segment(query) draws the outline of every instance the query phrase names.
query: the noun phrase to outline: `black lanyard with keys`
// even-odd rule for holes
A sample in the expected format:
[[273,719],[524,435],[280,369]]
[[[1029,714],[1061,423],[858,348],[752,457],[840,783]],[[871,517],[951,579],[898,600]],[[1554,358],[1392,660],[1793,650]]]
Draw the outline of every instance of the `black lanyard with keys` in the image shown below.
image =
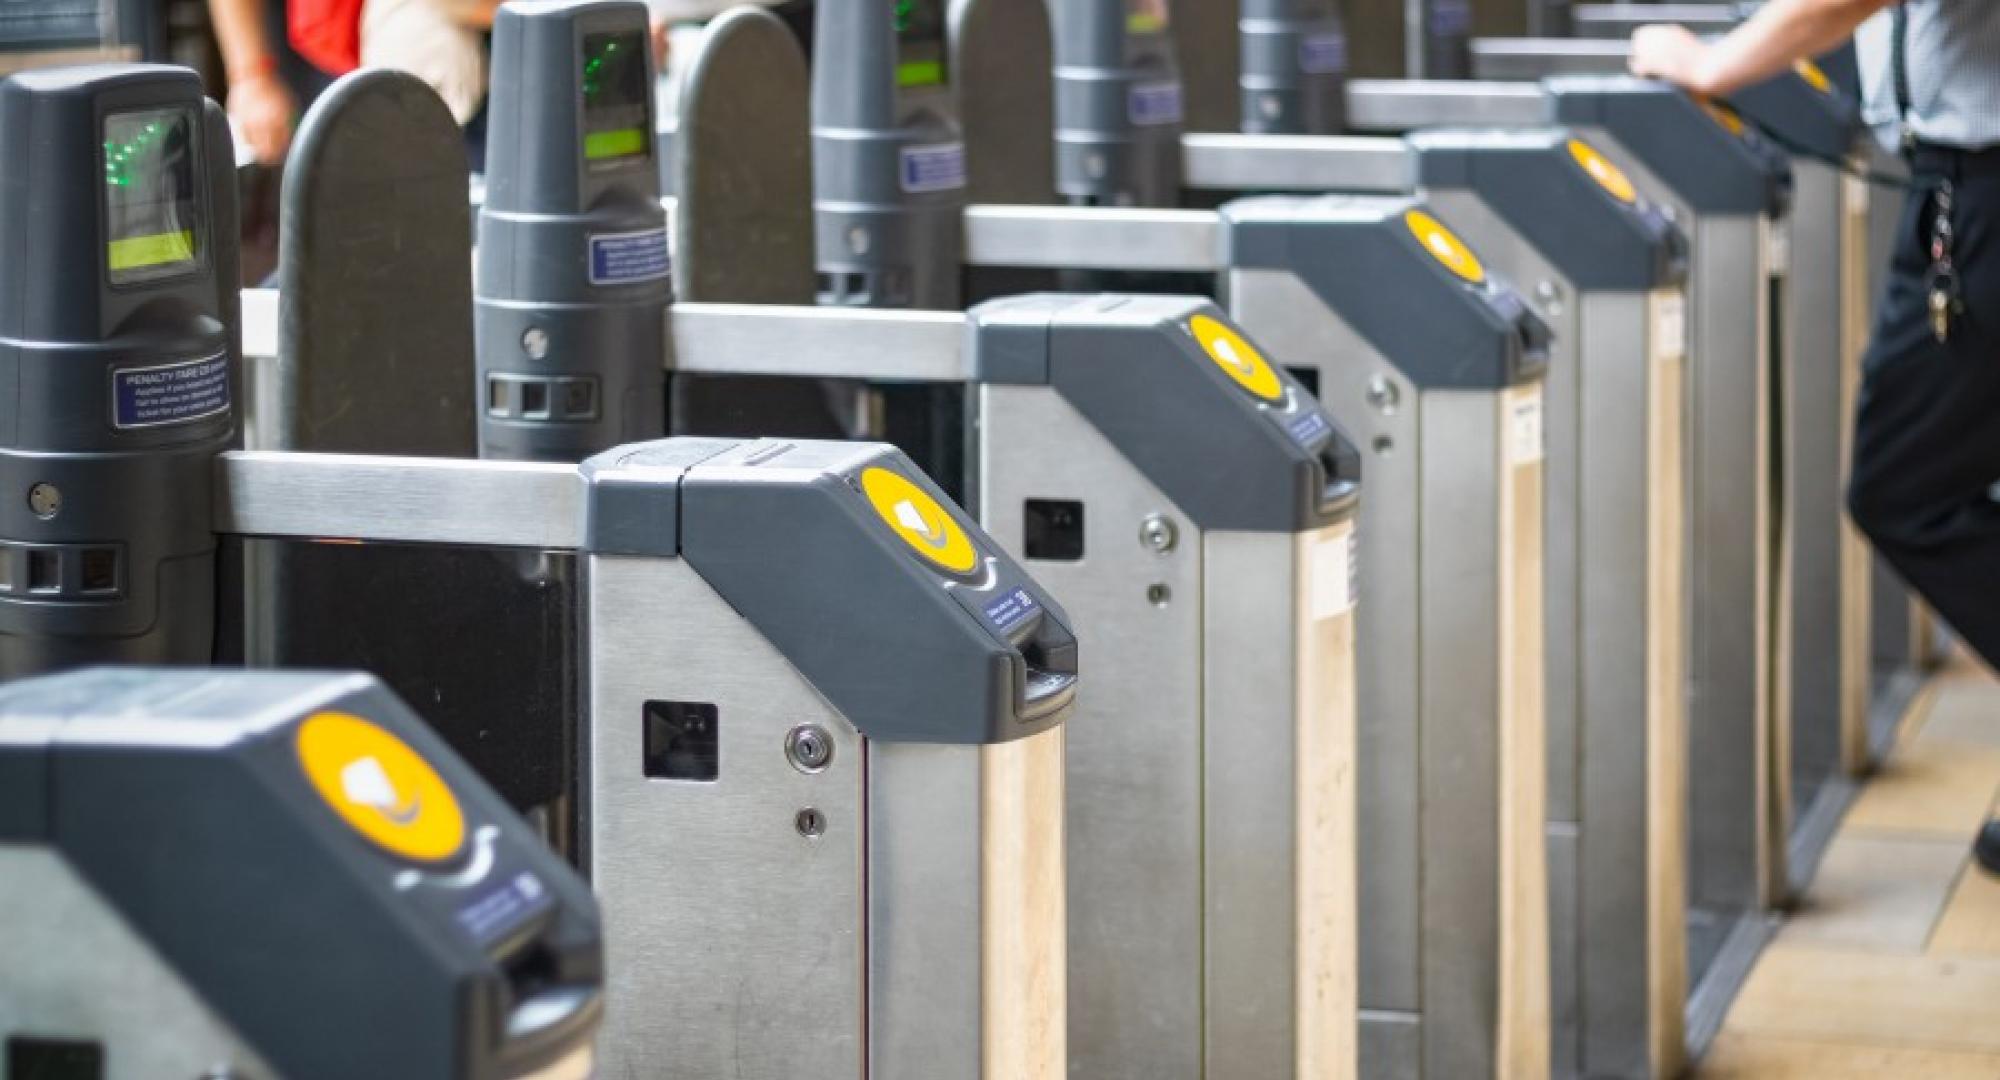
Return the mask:
[[[1948,343],[1953,321],[1964,312],[1959,275],[1953,259],[1954,224],[1954,188],[1950,179],[1940,179],[1932,192],[1933,214],[1929,245],[1930,265],[1926,280],[1927,308],[1932,334],[1939,344]],[[1916,147],[1915,133],[1911,123],[1912,99],[1908,69],[1907,42],[1909,16],[1906,3],[1898,3],[1892,14],[1891,57],[1893,87],[1902,125],[1903,142],[1906,153]]]
[[1932,333],[1938,344],[1945,344],[1949,338],[1953,320],[1962,314],[1964,305],[1961,293],[1959,275],[1953,260],[1953,207],[1954,189],[1950,180],[1940,180],[1933,194],[1934,213],[1929,247],[1930,267],[1927,276],[1927,304]]

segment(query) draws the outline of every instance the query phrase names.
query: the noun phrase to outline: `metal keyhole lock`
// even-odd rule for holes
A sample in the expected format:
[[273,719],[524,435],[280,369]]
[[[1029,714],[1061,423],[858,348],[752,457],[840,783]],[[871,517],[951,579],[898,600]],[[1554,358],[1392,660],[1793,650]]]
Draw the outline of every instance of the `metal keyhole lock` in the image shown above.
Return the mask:
[[824,814],[816,808],[808,807],[799,810],[795,816],[795,829],[801,837],[816,838],[824,834],[827,822]]
[[830,733],[818,725],[807,724],[796,727],[789,732],[786,738],[785,747],[788,759],[795,768],[804,773],[813,774],[823,771],[830,763],[834,755],[834,743]]

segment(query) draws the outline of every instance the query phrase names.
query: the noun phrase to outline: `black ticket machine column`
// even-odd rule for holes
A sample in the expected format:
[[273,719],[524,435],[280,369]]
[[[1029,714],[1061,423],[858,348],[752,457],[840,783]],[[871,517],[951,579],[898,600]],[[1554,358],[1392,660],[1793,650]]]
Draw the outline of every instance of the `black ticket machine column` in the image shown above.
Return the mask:
[[233,157],[220,109],[204,101],[198,76],[178,67],[122,65],[27,72],[0,86],[0,328],[0,677],[108,659],[142,662],[205,661],[213,635],[214,547],[210,503],[212,460],[235,436],[236,347],[228,327],[237,277],[233,246],[211,243],[212,222],[235,222]]

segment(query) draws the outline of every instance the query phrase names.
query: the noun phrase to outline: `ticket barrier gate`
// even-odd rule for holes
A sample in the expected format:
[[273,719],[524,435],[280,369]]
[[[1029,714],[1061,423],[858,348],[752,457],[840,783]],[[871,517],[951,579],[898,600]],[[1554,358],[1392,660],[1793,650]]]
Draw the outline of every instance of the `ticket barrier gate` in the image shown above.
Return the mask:
[[1194,189],[1419,191],[1510,279],[1534,283],[1532,296],[1554,329],[1548,378],[1548,573],[1549,833],[1554,938],[1555,1068],[1567,1076],[1587,1057],[1587,1075],[1671,1074],[1682,1058],[1685,941],[1679,892],[1685,879],[1685,800],[1682,401],[1685,343],[1685,243],[1675,226],[1602,154],[1559,128],[1512,131],[1432,130],[1403,141],[1361,138],[1275,139],[1194,134],[1183,137],[1184,182]]
[[0,689],[0,946],[9,958],[0,1016],[6,1074],[17,1077],[225,1076],[259,1080],[390,1076],[578,1080],[594,1075],[593,1039],[603,1012],[603,961],[598,909],[586,885],[400,700],[367,675],[103,668],[21,680]]
[[1685,938],[1680,891],[1685,880],[1684,495],[1681,439],[1685,341],[1685,241],[1624,174],[1588,144],[1556,128],[1510,132],[1433,130],[1403,143],[1384,139],[1296,139],[1195,135],[1183,137],[1185,182],[1191,188],[1419,190],[1511,279],[1532,283],[1540,313],[1554,325],[1550,375],[1548,548],[1555,571],[1548,575],[1549,795],[1556,1070],[1565,1075],[1665,1075],[1683,1059]]
[[[1845,171],[1865,159],[1858,109],[1819,65],[1806,60],[1790,72],[1732,96],[1731,105],[1790,154],[1792,178],[1791,207],[1775,239],[1787,274],[1783,304],[1775,312],[1774,425],[1781,573],[1774,675],[1790,717],[1777,728],[1771,788],[1777,843],[1789,847],[1789,880],[1778,881],[1781,896],[1803,888],[1855,788],[1849,781],[1868,766],[1868,553],[1844,512],[1847,445],[1858,393],[1860,360],[1868,334],[1868,184]],[[1475,71],[1484,78],[1516,79],[1583,71],[1622,72],[1628,45],[1623,42],[1518,39],[1475,42]]]
[[1077,628],[1092,640],[1092,681],[1078,705],[1095,722],[1073,729],[1068,745],[1071,1064],[1096,1076],[1200,1072],[1204,1046],[1236,1063],[1351,1071],[1354,1023],[1353,599],[1352,527],[1357,459],[1315,401],[1205,302],[1169,297],[1031,296],[985,304],[964,315],[693,304],[677,307],[674,337],[676,371],[730,376],[918,381],[964,385],[977,423],[969,467],[983,525],[1062,595]]
[[[1102,720],[1073,728],[1069,744],[1069,1069],[1098,1076],[1196,1075],[1206,1069],[1349,1076],[1354,1062],[1353,524],[1358,457],[1314,399],[1205,300],[1158,296],[1036,295],[990,302],[965,313],[861,310],[864,306],[948,299],[957,282],[930,278],[900,247],[948,248],[943,188],[921,210],[940,219],[899,233],[894,200],[857,183],[857,198],[837,198],[842,228],[820,227],[841,246],[822,268],[823,294],[844,304],[816,309],[677,303],[670,359],[675,381],[727,377],[776,387],[808,380],[934,388],[963,398],[963,479],[984,525],[1062,593],[1079,630],[1097,644],[1079,709]],[[722,136],[682,138],[680,174],[691,186],[676,211],[682,235],[706,233],[710,217],[791,219],[784,207],[746,208],[760,193],[712,182],[744,171],[744,156],[790,151],[739,145],[691,104],[682,127]],[[783,270],[710,245],[680,269],[719,296],[759,295]],[[885,54],[887,14],[855,7],[817,30],[830,55]],[[917,12],[902,62],[932,64],[946,42],[935,11]],[[698,423],[747,423],[776,435],[789,420],[716,397]],[[955,10],[966,25],[1034,32],[1026,12],[991,7]],[[688,84],[690,103],[713,96],[734,67],[719,55],[698,62],[717,85]],[[892,126],[849,115],[841,130],[894,147]],[[781,118],[803,108],[766,85],[756,93]],[[957,148],[930,142],[914,151],[933,168]],[[735,50],[731,34],[711,32],[703,52]],[[922,137],[949,130],[946,116],[923,115]],[[815,252],[801,244],[791,262],[809,273]],[[917,83],[919,101],[938,102],[937,83]],[[979,70],[979,58],[959,53],[950,68]],[[1044,121],[1039,158],[1053,160]],[[1032,196],[1031,178],[1003,179]]]
[[1670,1075],[1682,1058],[1684,939],[1679,891],[1685,878],[1684,520],[1682,401],[1685,378],[1685,245],[1674,227],[1616,167],[1562,129],[1475,131],[1439,129],[1407,139],[1301,139],[1261,152],[1255,139],[1238,140],[1234,158],[1219,154],[1189,175],[1287,188],[1415,188],[1511,279],[1532,283],[1538,311],[1552,326],[1547,393],[1549,830],[1557,1071],[1567,1076],[1587,1056],[1587,1075]]
[[[1348,315],[1359,274],[1332,285],[1326,300],[1299,286],[1271,306],[1280,313],[1312,312],[1282,352],[1328,359],[1306,371],[1350,398],[1347,412],[1330,400],[1335,417],[1348,427],[1381,425],[1366,386],[1372,375],[1397,421],[1377,442],[1380,450],[1424,442],[1418,457],[1470,491],[1437,480],[1424,498],[1441,500],[1424,517],[1415,498],[1400,512],[1405,526],[1380,550],[1415,550],[1421,540],[1433,545],[1426,571],[1483,581],[1471,608],[1460,598],[1451,614],[1473,611],[1473,620],[1416,619],[1416,568],[1406,562],[1386,573],[1412,580],[1387,585],[1381,610],[1405,613],[1379,664],[1399,674],[1378,680],[1378,693],[1395,698],[1408,721],[1363,737],[1362,782],[1377,775],[1402,816],[1398,870],[1382,877],[1399,902],[1387,906],[1406,930],[1408,995],[1418,997],[1416,968],[1436,964],[1435,998],[1391,1019],[1414,1055],[1417,1008],[1430,1007],[1431,1036],[1469,1062],[1461,1072],[1493,1071],[1495,1056],[1532,1061],[1546,1050],[1546,959],[1538,947],[1501,973],[1502,923],[1542,941],[1545,898],[1540,835],[1542,781],[1539,630],[1503,634],[1500,625],[1539,627],[1539,383],[1546,331],[1509,289],[1450,270],[1426,244],[1446,245],[1427,214],[1408,200],[1288,201],[1261,219],[1245,204],[1240,225],[1224,215],[1087,208],[976,207],[963,211],[964,264],[981,268],[1159,270],[1209,275],[1271,267],[1274,282],[1291,283],[1299,273],[1343,279],[1320,254],[1349,237],[1377,252],[1399,283],[1367,318],[1366,332],[1348,327],[1329,305]],[[986,150],[970,117],[956,130],[947,114],[950,84],[927,83],[922,95],[899,96],[885,69],[888,56],[911,57],[936,44],[909,32],[833,49],[823,23],[816,97],[845,106],[841,113],[816,112],[815,123],[830,134],[865,131],[888,151],[879,156],[820,156],[815,171],[819,197],[872,184],[877,219],[833,228],[822,214],[819,250],[823,274],[873,275],[848,279],[877,295],[904,279],[944,289],[953,281],[953,244],[904,243],[887,211],[914,152],[930,151],[941,131],[960,135],[971,184],[1006,160]],[[1178,160],[1177,138],[1154,131],[1092,129],[1087,116],[1144,117],[1130,128],[1170,126],[1179,109],[1161,28],[1155,21],[1132,53],[1063,61],[1056,69],[1110,71],[1104,79],[1058,81],[1060,189],[1072,202],[1138,203],[1131,185],[1171,191],[1176,185],[1145,174]],[[1334,355],[1380,357],[1384,345],[1433,331],[1455,370],[1415,384],[1386,364],[1335,368]],[[950,41],[948,71],[996,71],[995,53],[1024,57],[1027,51],[964,35]],[[1445,505],[1457,499],[1495,527],[1467,541],[1462,527],[1444,536]],[[1106,40],[1123,15],[1057,27],[1056,43]],[[1449,688],[1428,684],[1415,645],[1428,629],[1433,660],[1455,657]],[[1443,957],[1452,931],[1471,926],[1467,965]],[[1502,790],[1534,801],[1523,813],[1507,812],[1508,831],[1495,823]],[[1416,956],[1420,925],[1438,927],[1429,959]],[[1434,789],[1418,790],[1419,759],[1428,745]],[[908,213],[935,218],[943,199],[925,199]],[[1220,259],[1227,230],[1245,257]],[[1437,311],[1414,312],[1414,296],[1437,297]],[[1261,337],[1276,331],[1281,314],[1250,330]],[[1521,439],[1501,439],[1502,429],[1512,431],[1518,408]],[[1432,707],[1433,727],[1421,729],[1415,717]],[[1450,850],[1418,854],[1420,839]],[[1459,1064],[1439,1048],[1443,1074]],[[1362,713],[1368,715],[1369,682],[1362,677]],[[1484,658],[1469,678],[1463,658]],[[960,5],[953,26],[964,27],[968,5]],[[1420,704],[1419,687],[1441,691]],[[1385,580],[1363,565],[1364,580]],[[1023,81],[1035,76],[1022,57]],[[929,223],[915,235],[939,235]],[[1481,359],[1458,367],[1468,351]],[[1419,825],[1420,797],[1428,815]]]
[[1673,210],[1689,237],[1688,314],[1692,653],[1689,662],[1689,905],[1690,1045],[1703,1046],[1769,930],[1765,919],[1781,864],[1770,834],[1772,537],[1768,421],[1773,223],[1783,219],[1785,163],[1724,114],[1711,114],[1671,88],[1628,79],[1569,77],[1536,83],[1371,82],[1350,84],[1350,121],[1364,130],[1399,131],[1450,124],[1529,126],[1554,122],[1569,126]]
[[[503,641],[494,670],[574,650],[566,712],[506,720],[561,727],[583,757],[589,805],[581,861],[599,890],[614,933],[606,1070],[703,1077],[825,1061],[820,1076],[1052,1076],[1062,1060],[1062,724],[1073,703],[1077,650],[1062,610],[892,449],[867,445],[692,440],[636,445],[576,465],[233,451],[237,319],[230,232],[227,129],[190,71],[138,67],[65,72],[0,83],[0,123],[11,146],[30,123],[48,151],[0,209],[0,243],[40,260],[1,315],[11,364],[27,373],[0,474],[27,512],[4,519],[10,573],[0,645],[10,675],[105,658],[204,663],[214,655],[216,551],[221,540],[428,554],[443,562],[525,554],[577,566],[573,587],[547,589],[570,629],[558,641]],[[375,624],[388,637],[437,636],[438,613],[397,610]],[[485,649],[492,627],[453,627],[453,650]],[[102,168],[101,141],[118,150],[102,184],[74,182]],[[40,231],[103,242],[38,243]],[[835,608],[828,582],[856,590]]]
[[[943,284],[868,260],[875,244],[853,244],[823,280],[843,308],[784,308],[681,302],[674,307],[668,364],[674,380],[673,426],[783,433],[789,420],[769,420],[768,389],[809,380],[953,388],[979,420],[965,481],[987,522],[1041,573],[1069,581],[1079,625],[1109,649],[1093,666],[1106,674],[1079,702],[1103,719],[1073,732],[1068,748],[1073,962],[1065,992],[1079,1017],[1071,1032],[1138,1028],[1130,1061],[1073,1038],[1070,1060],[1112,1072],[1199,1069],[1204,1039],[1237,1064],[1269,1057],[1275,1070],[1352,1071],[1354,979],[1352,764],[1352,517],[1357,458],[1308,393],[1270,364],[1207,302],[1161,298],[1021,297],[960,314],[852,310],[852,305],[942,301]],[[707,298],[794,298],[801,277],[786,268],[790,188],[721,182],[791,156],[781,137],[804,105],[768,17],[739,14],[712,25],[683,87],[676,142],[681,279]],[[834,237],[879,227],[883,214],[861,194],[838,202],[848,219]],[[754,254],[709,241],[716,221],[780,223],[750,233]],[[717,114],[755,100],[773,122],[737,112],[766,136],[750,147]],[[935,11],[905,62],[936,65],[945,37]],[[949,143],[918,151],[920,167],[951,171]],[[910,235],[927,246],[949,242],[943,216]],[[819,30],[829,49],[857,48],[837,23]],[[743,384],[751,409],[717,389],[718,377]],[[795,246],[809,299],[813,250]],[[1279,829],[1297,839],[1273,853],[1269,841]],[[1228,733],[1203,720],[1228,709]],[[917,78],[918,96],[936,95],[936,84]]]
[[[1864,555],[1868,583],[1852,593],[1868,597],[1860,602],[1868,627],[1864,675],[1853,675],[1853,607],[1838,626],[1847,650],[1820,678],[1838,674],[1842,684],[1840,761],[1850,771],[1880,759],[1928,670],[1938,662],[1930,616],[1886,565]],[[1828,132],[1826,104],[1801,89],[1818,89],[1815,67],[1847,102],[1860,95],[1856,49],[1850,44],[1825,54],[1793,78],[1781,78],[1738,95],[1736,101],[1745,115],[1805,143],[1820,158],[1846,158],[1878,176],[1897,177],[1905,171],[1900,159],[1873,139]],[[1901,208],[1902,196],[1888,184],[1864,183],[1851,175],[1840,180],[1842,211],[1837,241],[1842,248],[1840,321],[1844,350],[1861,348],[1872,329],[1872,306],[1879,289],[1882,262],[1871,253],[1890,250]],[[1578,46],[1577,64],[1597,67],[1622,66],[1623,43],[1638,26],[1658,22],[1677,23],[1704,35],[1728,32],[1748,13],[1745,6],[1729,4],[1579,4],[1574,15],[1577,37],[1621,39],[1617,46]],[[1805,208],[1823,162],[1795,154],[1802,222],[1816,219]],[[1801,245],[1828,243],[1797,237],[1791,262],[1804,290],[1814,269],[1837,264],[1812,262]],[[1808,303],[1795,305],[1806,328],[1829,326]],[[1865,685],[1864,723],[1855,725],[1854,686]],[[1801,633],[1822,622],[1794,615],[1794,627]],[[1851,239],[1857,212],[1865,217],[1860,240]],[[1808,363],[1797,372],[1803,381],[1822,373]],[[1803,697],[1812,690],[1801,684],[1798,715],[1809,716]],[[1842,539],[1842,559],[1854,558],[1850,537]],[[1795,590],[1799,603],[1812,604],[1809,588]],[[1823,822],[1828,815],[1808,813],[1801,802],[1800,814]],[[1817,843],[1794,844],[1803,858]],[[1801,679],[1810,667],[1801,658],[1795,666]],[[1804,858],[1792,876],[1801,881],[1808,858]],[[1799,834],[1802,842],[1817,832],[1809,826]],[[1842,430],[1850,410],[1842,408]]]
[[[1112,209],[1178,193],[1179,138],[1171,51],[1158,26],[1128,37],[1123,14],[1069,8],[1056,28],[1059,190],[1079,208],[974,206],[964,211],[964,264],[981,269],[1163,271],[1219,283],[1233,314],[1272,354],[1296,357],[1339,423],[1374,450],[1372,469],[1388,469],[1384,504],[1370,508],[1360,555],[1372,602],[1361,609],[1362,1060],[1423,1061],[1439,1075],[1479,1075],[1547,1060],[1546,901],[1542,845],[1540,391],[1547,330],[1511,289],[1494,281],[1427,210],[1408,199],[1243,199],[1219,213]],[[1004,165],[969,117],[962,131],[972,177]],[[932,253],[879,244],[874,258],[911,267],[935,266]],[[950,44],[953,59],[988,55],[1002,46],[961,36]],[[1434,583],[1480,581],[1446,603]],[[1394,967],[1371,1003],[1370,965]],[[1502,957],[1501,940],[1528,943]],[[1465,520],[1493,523],[1471,534]],[[832,80],[828,56],[816,73]]]

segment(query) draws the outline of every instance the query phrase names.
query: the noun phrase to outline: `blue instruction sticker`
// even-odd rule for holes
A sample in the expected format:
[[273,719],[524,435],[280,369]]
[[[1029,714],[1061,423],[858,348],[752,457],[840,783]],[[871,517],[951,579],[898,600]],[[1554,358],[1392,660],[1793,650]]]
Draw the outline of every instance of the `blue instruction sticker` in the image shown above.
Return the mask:
[[1016,587],[985,604],[983,608],[986,619],[1000,632],[1007,633],[1040,610],[1033,597],[1022,588]]
[[589,236],[589,280],[592,285],[623,285],[657,280],[669,277],[671,266],[666,229],[650,229],[632,232]]
[[1165,81],[1132,85],[1128,95],[1128,116],[1132,125],[1144,127],[1180,123],[1183,119],[1182,85],[1175,81]]
[[113,372],[113,426],[119,430],[136,429],[186,423],[228,412],[231,406],[228,358],[224,353],[202,359],[152,367],[119,369]]
[[485,944],[508,935],[529,919],[552,906],[553,900],[538,877],[529,871],[522,871],[509,880],[461,906],[456,913],[457,920],[463,929],[478,942]]
[[916,194],[960,189],[967,185],[967,169],[964,144],[947,143],[904,147],[901,151],[901,185],[904,192]]
[[1302,38],[1299,47],[1299,61],[1302,72],[1309,74],[1336,74],[1344,72],[1347,66],[1347,43],[1343,34],[1328,33],[1308,35]]
[[1317,411],[1312,411],[1294,419],[1287,425],[1288,434],[1299,444],[1309,448],[1318,442],[1331,432],[1331,426],[1323,414]]

